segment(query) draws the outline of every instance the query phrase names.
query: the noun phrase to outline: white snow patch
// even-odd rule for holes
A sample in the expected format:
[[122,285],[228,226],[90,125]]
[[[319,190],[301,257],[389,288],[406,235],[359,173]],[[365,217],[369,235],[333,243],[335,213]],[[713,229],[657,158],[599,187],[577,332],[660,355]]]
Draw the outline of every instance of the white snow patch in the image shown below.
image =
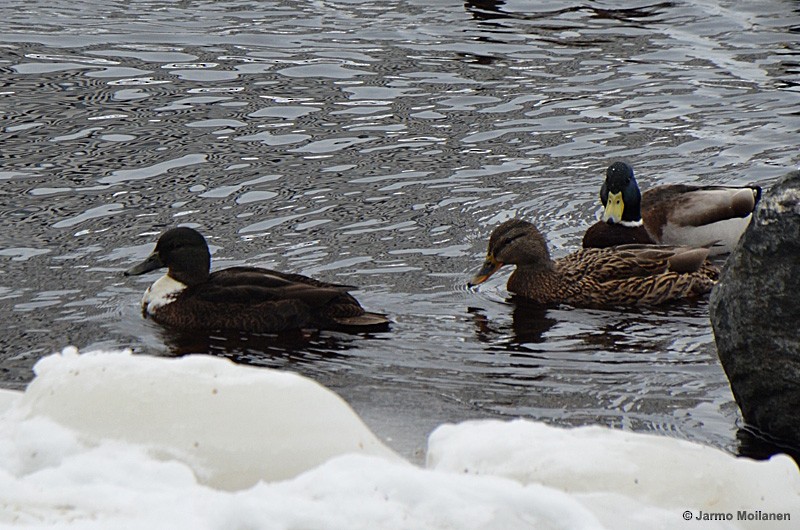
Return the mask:
[[[380,443],[342,399],[311,380],[291,373],[241,366],[213,357],[156,358],[119,352],[79,354],[73,348],[38,362],[35,379],[24,393],[0,391],[0,525],[73,529],[318,529],[323,530],[425,529],[622,529],[795,528],[800,518],[800,474],[790,458],[778,455],[765,463],[736,458],[717,450],[684,441],[595,427],[560,429],[529,421],[480,421],[441,426],[431,435],[427,470],[405,462]],[[737,510],[790,513],[792,521],[737,521]],[[733,521],[683,520],[683,511],[733,514]]]

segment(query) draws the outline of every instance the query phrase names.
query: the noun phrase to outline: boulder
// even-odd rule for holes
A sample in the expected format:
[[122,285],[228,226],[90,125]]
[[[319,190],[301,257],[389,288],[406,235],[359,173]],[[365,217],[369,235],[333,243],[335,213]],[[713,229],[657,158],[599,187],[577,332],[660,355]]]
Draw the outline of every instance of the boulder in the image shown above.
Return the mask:
[[724,266],[718,283],[711,294],[710,311],[719,358],[730,383],[734,397],[748,426],[781,444],[796,449],[800,448],[800,171],[794,171],[785,176],[763,195],[750,224]]

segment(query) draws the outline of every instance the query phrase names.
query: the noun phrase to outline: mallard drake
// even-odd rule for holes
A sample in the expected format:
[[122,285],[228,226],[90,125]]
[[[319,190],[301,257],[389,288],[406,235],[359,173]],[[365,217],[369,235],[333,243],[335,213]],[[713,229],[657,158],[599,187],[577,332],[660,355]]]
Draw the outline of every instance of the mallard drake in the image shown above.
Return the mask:
[[164,267],[169,271],[147,289],[142,300],[142,313],[161,324],[182,330],[206,329],[272,333],[301,328],[352,329],[387,327],[389,322],[385,315],[366,312],[354,297],[348,293],[353,287],[322,282],[299,274],[289,274],[256,267],[233,267],[210,273],[211,257],[205,238],[196,230],[186,227],[179,227],[167,231],[160,236],[154,251],[146,260],[125,272],[126,276],[139,275]]
[[761,192],[758,186],[733,187],[719,186],[698,186],[678,184],[658,186],[641,193],[630,165],[619,161],[609,165],[600,195],[604,210],[602,219],[588,229],[583,238],[583,248],[601,248],[622,244],[638,243],[645,244],[650,243],[689,246],[710,246],[711,254],[730,253],[749,222]]
[[706,260],[709,252],[707,248],[700,248],[634,244],[600,249],[583,249],[556,260],[551,259],[544,237],[532,223],[516,219],[502,223],[491,233],[486,260],[482,267],[469,283],[470,287],[483,283],[504,264],[517,265],[506,285],[509,291],[544,305],[563,303],[579,307],[652,306],[671,301],[698,297],[711,291],[720,271]]

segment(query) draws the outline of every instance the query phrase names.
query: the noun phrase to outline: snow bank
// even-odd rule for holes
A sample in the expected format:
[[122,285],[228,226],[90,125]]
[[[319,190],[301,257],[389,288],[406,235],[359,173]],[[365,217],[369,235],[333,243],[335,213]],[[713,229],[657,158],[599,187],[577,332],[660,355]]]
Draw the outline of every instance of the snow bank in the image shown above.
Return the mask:
[[[781,454],[766,462],[734,457],[717,449],[677,439],[609,429],[595,426],[558,430],[543,424],[520,420],[509,422],[484,420],[440,427],[430,435],[427,459],[427,466],[434,470],[506,477],[524,484],[538,483],[570,493],[592,509],[610,527],[619,528],[620,499],[639,515],[655,508],[677,516],[688,509],[694,516],[716,513],[732,514],[738,528],[783,527],[773,521],[736,521],[738,511],[769,513],[791,512],[794,525],[786,524],[786,528],[800,528],[800,472],[792,458]],[[664,528],[674,527],[667,520]],[[647,528],[656,528],[648,522]]]
[[[427,470],[407,463],[381,444],[342,399],[312,381],[293,374],[241,366],[213,357],[153,358],[122,353],[65,354],[44,358],[36,367],[37,376],[24,393],[0,392],[0,525],[81,529],[370,529],[482,529],[795,528],[800,520],[800,472],[787,456],[761,463],[735,458],[714,449],[660,437],[593,428],[563,430],[527,421],[484,421],[442,426],[431,435]],[[791,521],[737,521],[737,510],[790,513]],[[683,512],[732,513],[733,520],[683,521]]]
[[260,480],[276,480],[293,477],[340,454],[359,453],[399,458],[379,441],[349,406],[337,395],[312,380],[293,373],[253,368],[205,355],[196,355],[170,359],[133,355],[129,353],[80,355],[73,350],[39,360],[34,369],[36,376],[19,403],[29,417],[44,416],[73,429],[92,440],[114,439],[144,446],[153,454],[186,462],[193,468],[201,481],[216,488],[237,489],[251,486]]

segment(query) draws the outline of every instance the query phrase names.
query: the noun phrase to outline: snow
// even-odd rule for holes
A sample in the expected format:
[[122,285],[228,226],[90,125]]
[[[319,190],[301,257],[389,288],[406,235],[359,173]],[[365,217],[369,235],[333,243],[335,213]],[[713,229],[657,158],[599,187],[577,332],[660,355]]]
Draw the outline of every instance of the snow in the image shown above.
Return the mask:
[[[508,422],[485,420],[439,427],[430,437],[427,464],[430,469],[441,471],[461,471],[473,474],[507,477],[523,484],[537,483],[571,493],[592,510],[609,527],[619,528],[618,501],[625,497],[633,501],[637,511],[658,507],[670,514],[681,514],[684,510],[733,513],[757,509],[763,512],[800,512],[800,471],[788,456],[778,456],[767,462],[735,458],[716,449],[682,440],[592,426],[569,429],[554,429],[543,424],[519,420]],[[674,527],[667,520],[664,528]],[[650,522],[648,528],[658,527]],[[631,528],[643,527],[634,523]]]
[[[441,426],[430,435],[427,465],[423,468],[404,461],[380,441],[340,397],[307,378],[288,372],[242,366],[214,357],[157,358],[123,352],[78,353],[71,349],[45,358],[36,365],[36,377],[24,393],[0,391],[0,526],[25,528],[116,529],[456,529],[795,528],[800,520],[800,474],[793,460],[781,455],[763,463],[735,457],[709,447],[669,438],[594,427],[561,429],[530,421],[477,421]],[[737,521],[737,510],[790,513],[792,521]],[[683,521],[685,511],[733,514],[733,520]]]
[[205,355],[168,359],[130,355],[79,355],[73,350],[62,355],[43,358],[35,367],[36,377],[23,396],[19,407],[28,409],[28,416],[44,416],[95,440],[110,439],[121,440],[150,448],[151,453],[185,462],[194,469],[200,482],[217,488],[239,489],[251,486],[259,480],[278,480],[293,477],[328,460],[332,456],[353,452],[400,459],[379,441],[345,402],[335,394],[311,380],[289,372],[249,368]]

